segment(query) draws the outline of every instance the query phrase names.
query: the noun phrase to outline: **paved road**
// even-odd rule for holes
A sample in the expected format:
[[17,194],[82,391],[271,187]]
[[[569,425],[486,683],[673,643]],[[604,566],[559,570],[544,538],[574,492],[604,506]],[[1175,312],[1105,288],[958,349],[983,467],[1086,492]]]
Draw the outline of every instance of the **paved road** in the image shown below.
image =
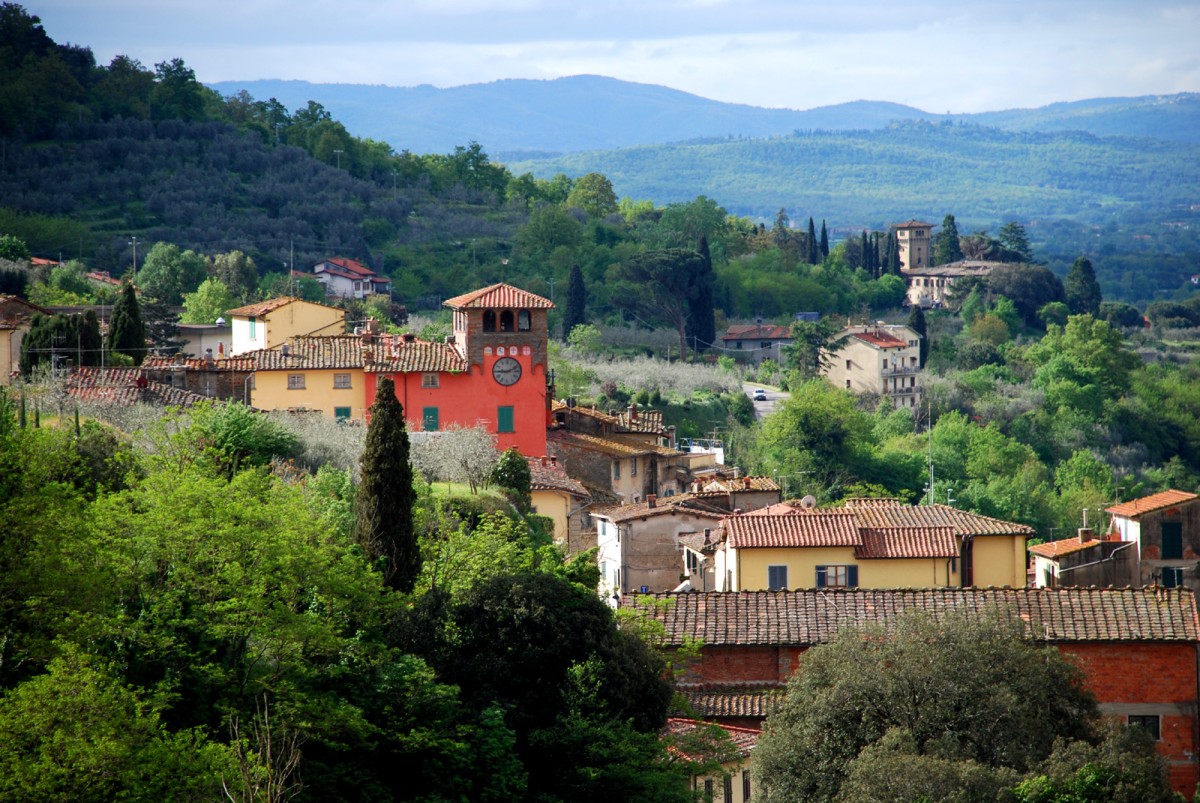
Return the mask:
[[766,391],[767,400],[762,402],[753,402],[755,410],[756,419],[761,421],[765,416],[775,411],[782,401],[790,398],[790,393],[782,391],[774,387],[755,383],[743,382],[742,387],[747,396],[753,400],[753,392],[760,387]]

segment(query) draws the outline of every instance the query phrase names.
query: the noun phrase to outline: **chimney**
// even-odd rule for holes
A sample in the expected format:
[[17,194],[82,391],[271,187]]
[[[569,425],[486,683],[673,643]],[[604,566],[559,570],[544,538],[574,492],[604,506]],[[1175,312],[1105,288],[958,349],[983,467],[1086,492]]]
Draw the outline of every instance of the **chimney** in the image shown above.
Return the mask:
[[374,360],[373,350],[369,348],[365,347],[362,350],[362,357],[364,364],[368,363],[372,363]]
[[557,466],[557,456],[550,456],[551,466]]
[[284,343],[281,347],[281,351],[282,355],[286,358],[290,356],[290,347],[288,343]]
[[656,494],[647,494],[646,499],[648,507],[652,509],[656,508],[657,496]]
[[704,545],[709,546],[711,542],[711,528],[704,528]]
[[203,359],[205,367],[210,368],[213,366],[214,362],[213,354],[211,348],[206,348],[204,357]]
[[1078,541],[1082,544],[1094,539],[1094,533],[1092,529],[1085,527],[1078,529]]
[[631,423],[637,422],[638,418],[638,409],[636,403],[631,403],[628,408],[629,419]]
[[735,466],[734,465],[733,472],[733,479],[736,479],[735,480],[739,478],[740,471],[739,467]]
[[748,476],[743,478],[743,488],[747,490],[751,490],[752,483],[751,478]]

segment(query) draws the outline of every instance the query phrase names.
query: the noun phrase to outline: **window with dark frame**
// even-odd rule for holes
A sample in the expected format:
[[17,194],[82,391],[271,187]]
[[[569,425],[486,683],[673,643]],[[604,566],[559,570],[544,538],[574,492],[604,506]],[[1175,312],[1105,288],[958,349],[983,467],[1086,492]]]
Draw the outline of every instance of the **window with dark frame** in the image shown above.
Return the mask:
[[518,313],[517,319],[518,323],[517,327],[519,331],[531,331],[531,316],[529,310],[522,309]]
[[436,388],[440,386],[439,375],[435,372],[427,372],[422,374],[421,388]]
[[349,389],[352,387],[351,382],[351,374],[347,373],[335,373],[334,376],[333,387],[336,389]]
[[1182,559],[1183,555],[1182,528],[1182,522],[1173,522],[1164,521],[1161,525],[1162,550],[1161,554],[1163,560]]
[[289,390],[301,389],[305,389],[305,374],[288,374],[287,385]]
[[1128,715],[1128,725],[1132,728],[1136,727],[1144,729],[1151,737],[1155,741],[1161,741],[1161,720],[1160,715]]
[[786,590],[788,586],[788,567],[785,565],[768,565],[768,590]]
[[731,775],[726,774],[723,779],[723,795],[724,793],[723,801],[729,802],[733,800],[733,787]]
[[751,794],[751,785],[750,772],[747,770],[742,770],[742,793],[743,801],[750,802]]
[[820,565],[816,567],[816,588],[853,588],[858,586],[858,566],[852,565]]

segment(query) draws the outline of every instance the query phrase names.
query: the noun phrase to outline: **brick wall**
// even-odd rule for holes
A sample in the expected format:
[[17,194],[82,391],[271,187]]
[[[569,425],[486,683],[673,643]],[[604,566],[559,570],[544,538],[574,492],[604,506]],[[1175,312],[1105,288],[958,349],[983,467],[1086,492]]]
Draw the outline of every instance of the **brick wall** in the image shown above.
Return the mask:
[[[1195,644],[1162,642],[1106,643],[1078,642],[1058,646],[1061,651],[1075,659],[1085,674],[1087,685],[1096,696],[1104,713],[1123,718],[1132,715],[1159,715],[1161,725],[1161,739],[1158,744],[1159,751],[1167,760],[1172,785],[1190,801],[1200,780],[1196,760],[1200,752],[1197,714],[1198,652]],[[796,669],[805,647],[756,645],[736,646],[713,646],[703,646],[700,658],[687,668],[683,680],[692,683],[767,681],[786,681]]]

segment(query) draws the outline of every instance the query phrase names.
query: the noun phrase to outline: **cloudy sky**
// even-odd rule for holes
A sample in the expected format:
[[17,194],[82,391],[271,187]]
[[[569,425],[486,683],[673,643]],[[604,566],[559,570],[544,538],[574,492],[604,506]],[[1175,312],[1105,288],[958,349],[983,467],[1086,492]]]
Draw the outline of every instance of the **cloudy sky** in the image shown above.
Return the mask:
[[123,53],[150,67],[168,58],[181,57],[203,82],[276,78],[325,83],[452,86],[510,78],[545,79],[587,73],[671,87],[721,101],[801,109],[860,99],[894,101],[932,112],[976,112],[1090,98],[1200,91],[1200,2],[1189,0],[701,0],[174,0],[25,0],[55,41],[89,45],[102,65]]

